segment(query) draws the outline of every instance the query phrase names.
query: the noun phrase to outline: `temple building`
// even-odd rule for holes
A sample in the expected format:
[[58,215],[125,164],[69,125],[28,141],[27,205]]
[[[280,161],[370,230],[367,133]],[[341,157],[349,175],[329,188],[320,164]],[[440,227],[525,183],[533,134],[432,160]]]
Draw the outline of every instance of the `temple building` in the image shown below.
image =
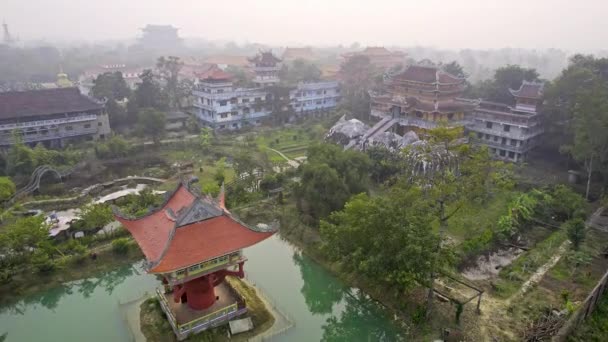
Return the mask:
[[340,98],[340,89],[338,81],[321,81],[319,82],[302,82],[297,85],[296,88],[290,91],[290,100],[293,111],[297,114],[306,114],[326,112],[335,108],[339,104]]
[[235,88],[233,84],[232,75],[224,71],[215,65],[204,73],[198,75],[198,79],[193,90],[195,116],[205,125],[215,129],[236,129],[241,128],[245,125],[258,125],[264,117],[268,116],[271,112],[266,103],[268,93],[261,88]]
[[539,139],[543,132],[541,115],[539,109],[542,102],[543,88],[542,83],[524,81],[518,90],[509,89],[515,100],[515,106],[485,101],[480,101],[474,112],[474,120],[467,127],[476,137],[475,142],[488,146],[491,153],[501,159],[517,162],[525,160],[530,150],[539,144]]
[[48,147],[63,147],[70,142],[81,141],[87,141],[107,138],[111,132],[108,117],[103,103],[80,93],[79,89],[74,87],[24,91],[10,91],[0,93],[0,146],[8,146],[14,143],[14,134],[18,134],[23,142],[32,145],[42,143]]
[[113,208],[116,219],[129,231],[145,255],[147,272],[159,276],[165,288],[156,290],[160,304],[178,340],[182,340],[193,334],[227,323],[230,319],[247,313],[247,306],[242,296],[224,279],[228,276],[243,278],[245,258],[242,250],[258,243],[272,236],[276,231],[257,229],[247,226],[234,217],[226,208],[223,189],[216,199],[201,194],[190,188],[190,183],[181,183],[166,199],[162,206],[139,218],[125,217],[117,208]]
[[151,25],[149,24],[142,28],[142,36],[138,39],[138,43],[145,48],[160,50],[173,49],[178,48],[182,46],[182,39],[178,35],[178,29],[170,25]]
[[104,64],[85,70],[78,80],[78,87],[83,94],[89,95],[91,90],[94,86],[94,82],[99,75],[106,73],[120,72],[128,87],[133,90],[136,88],[137,84],[141,82],[139,75],[143,72],[144,68],[134,67],[130,67],[124,64]]
[[277,58],[271,51],[262,51],[254,57],[249,59],[255,76],[253,81],[256,86],[261,87],[266,87],[276,85],[280,82],[279,76],[279,72],[281,68],[281,59]]
[[475,105],[474,101],[467,100],[460,98],[465,89],[465,80],[448,73],[436,66],[418,65],[411,65],[402,72],[385,76],[384,85],[380,91],[370,91],[371,103],[371,116],[381,120],[367,133],[367,138],[390,130],[400,135],[404,135],[407,131],[414,131],[419,134],[425,130],[434,128],[439,125],[456,126],[465,126]]
[[351,58],[355,56],[365,56],[369,58],[371,64],[379,68],[386,70],[396,66],[404,65],[406,61],[406,54],[402,52],[398,51],[390,51],[383,47],[368,47],[362,51],[343,54],[342,57],[345,62]]
[[295,47],[286,47],[283,53],[282,58],[283,62],[290,62],[294,61],[298,59],[310,61],[316,59],[314,54],[311,48],[309,47],[293,48]]

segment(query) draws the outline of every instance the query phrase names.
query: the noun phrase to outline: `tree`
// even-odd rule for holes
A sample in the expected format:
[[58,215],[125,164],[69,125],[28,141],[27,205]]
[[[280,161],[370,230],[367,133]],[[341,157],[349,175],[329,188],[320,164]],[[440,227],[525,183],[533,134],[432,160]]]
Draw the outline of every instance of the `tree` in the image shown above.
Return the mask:
[[[3,236],[4,234],[6,241],[5,246],[8,250],[21,255],[25,255],[37,248],[44,247],[49,237],[49,227],[44,221],[44,217],[40,215],[19,218],[14,221],[7,224],[4,228]],[[2,253],[6,255],[6,251]]]
[[112,73],[109,72],[98,75],[91,90],[91,94],[98,99],[104,99],[116,101],[117,100],[122,100],[130,96],[131,92],[121,72],[117,71]]
[[208,152],[210,147],[211,147],[213,136],[213,130],[208,127],[204,127],[200,129],[199,139],[199,143],[201,148],[204,152]]
[[[161,110],[168,108],[168,100],[155,77],[151,69],[147,69],[139,76],[142,81],[137,86],[137,88],[134,93],[134,100],[135,102],[132,106],[136,104],[136,108],[153,108]],[[135,108],[131,108],[132,111]]]
[[152,138],[155,145],[160,144],[160,139],[164,136],[165,132],[165,125],[166,121],[165,114],[159,111],[152,108],[149,108],[142,110],[138,113],[137,126],[137,130],[139,133],[141,135]]
[[13,140],[13,145],[9,148],[7,156],[7,174],[11,175],[20,174],[30,174],[36,166],[32,149],[25,145],[22,138],[22,131],[16,130],[12,132]]
[[356,195],[345,205],[343,210],[334,212],[327,221],[322,221],[320,230],[323,243],[323,251],[333,260],[342,261],[345,268],[349,271],[354,272],[385,286],[396,289],[400,293],[409,291],[418,283],[426,284],[430,273],[446,260],[435,249],[441,238],[433,230],[435,219],[432,208],[433,203],[424,199],[424,190],[417,186],[393,187],[386,196],[371,198],[364,194]]
[[574,191],[567,185],[560,184],[555,186],[551,193],[551,198],[552,200],[550,205],[552,213],[557,221],[566,221],[578,217],[583,219],[586,215],[586,209],[587,205],[584,199],[581,195]]
[[455,76],[461,77],[465,77],[466,75],[463,68],[458,62],[454,61],[450,62],[450,63],[443,65],[443,70]]
[[574,139],[572,145],[566,145],[562,147],[562,151],[569,152],[574,159],[582,163],[587,173],[587,183],[585,195],[585,199],[589,199],[592,174],[595,170],[600,170],[608,160],[608,135],[606,133],[608,129],[608,82],[604,82],[597,80],[590,89],[582,90],[577,97],[576,104],[574,108]]
[[237,87],[242,87],[244,88],[253,86],[253,82],[246,70],[242,68],[237,66],[230,65],[226,68],[226,72],[233,75],[233,84]]
[[80,218],[77,224],[77,228],[82,230],[91,232],[95,232],[103,228],[104,226],[113,221],[113,216],[111,208],[106,204],[102,203],[98,203],[84,206],[81,211]]
[[222,156],[215,164],[215,170],[214,179],[216,182],[218,186],[223,184],[225,180],[225,164],[226,158]]
[[[166,57],[160,57],[157,61],[156,66],[163,84],[162,90],[166,99],[167,99],[169,108],[178,108],[183,94],[183,89],[180,89],[179,74],[183,64],[178,57],[172,56]],[[190,94],[187,92],[186,96]]]
[[319,81],[321,77],[321,70],[315,64],[302,59],[296,59],[289,66],[285,64],[282,69],[280,73],[280,77],[282,81],[290,85],[294,85],[300,82],[308,82]]
[[585,223],[582,219],[578,218],[576,219],[572,219],[565,222],[562,226],[565,229],[568,236],[573,245],[574,250],[579,250],[580,245],[584,239],[586,234],[586,230]]
[[341,209],[344,204],[350,196],[348,188],[340,177],[337,171],[324,163],[306,163],[302,169],[301,184],[297,189],[296,194],[300,211],[310,215],[314,221],[308,223],[315,224],[317,219],[326,217],[333,211]]
[[374,67],[367,56],[357,55],[350,58],[342,64],[339,72],[342,82],[341,93],[345,107],[358,118],[367,118],[369,114],[369,105],[370,101],[368,91],[374,86],[375,82],[374,78],[377,73]]
[[523,68],[517,65],[507,65],[507,66],[496,69],[493,79],[489,81],[481,83],[481,85],[478,85],[480,97],[490,101],[492,101],[509,104],[513,104],[514,102],[513,96],[510,94],[509,89],[519,89],[523,81],[538,81],[539,73],[534,69],[528,68],[530,69]]
[[9,199],[15,192],[16,191],[16,187],[9,177],[0,177],[0,201],[5,201]]

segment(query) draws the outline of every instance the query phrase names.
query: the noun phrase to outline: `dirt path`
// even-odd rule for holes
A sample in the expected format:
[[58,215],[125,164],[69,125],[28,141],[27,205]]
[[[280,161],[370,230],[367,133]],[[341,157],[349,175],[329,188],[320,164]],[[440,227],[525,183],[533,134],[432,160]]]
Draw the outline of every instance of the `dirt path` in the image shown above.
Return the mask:
[[299,162],[291,159],[281,152],[277,150],[272,148],[267,148],[270,150],[278,154],[284,159],[285,159],[290,166],[294,168],[297,168],[300,164]]

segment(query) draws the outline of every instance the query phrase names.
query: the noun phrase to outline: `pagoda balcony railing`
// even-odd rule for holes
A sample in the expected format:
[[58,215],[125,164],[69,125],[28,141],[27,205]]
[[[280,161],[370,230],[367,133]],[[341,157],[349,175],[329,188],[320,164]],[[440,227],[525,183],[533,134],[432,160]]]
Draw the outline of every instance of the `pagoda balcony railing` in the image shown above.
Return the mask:
[[472,124],[468,126],[467,125],[467,129],[471,131],[490,135],[519,140],[527,140],[534,137],[544,133],[544,129],[540,127],[532,130],[528,130],[527,132],[516,132],[500,130],[490,129],[485,127],[481,127],[478,125]]
[[270,67],[264,66],[254,66],[254,70],[257,72],[267,72],[278,71],[280,70],[280,66],[274,66]]
[[82,114],[77,116],[57,119],[43,120],[32,121],[16,123],[4,124],[0,125],[0,130],[12,130],[25,128],[47,126],[56,125],[60,125],[70,123],[89,121],[96,120],[98,115],[94,114],[86,114]]
[[167,277],[169,284],[174,285],[205,275],[230,266],[235,265],[246,260],[242,255],[242,251],[238,251],[209,260],[171,273]]
[[211,93],[199,90],[193,90],[192,92],[194,96],[208,99],[217,100],[229,100],[232,98],[238,96],[233,92],[215,93]]

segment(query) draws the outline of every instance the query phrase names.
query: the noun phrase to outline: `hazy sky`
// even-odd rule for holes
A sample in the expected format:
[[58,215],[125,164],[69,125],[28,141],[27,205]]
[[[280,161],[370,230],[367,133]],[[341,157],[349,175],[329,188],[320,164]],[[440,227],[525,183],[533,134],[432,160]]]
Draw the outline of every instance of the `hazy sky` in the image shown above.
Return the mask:
[[179,28],[182,37],[199,37],[215,40],[236,40],[280,45],[291,44],[350,44],[357,41],[364,45],[397,45],[406,46],[419,45],[449,48],[499,48],[503,47],[546,48],[552,47],[576,50],[608,49],[608,0],[374,0],[370,1],[350,0],[244,0],[237,1],[211,0],[0,0],[0,19],[7,22],[14,34],[22,39],[49,39],[92,40],[134,38],[145,24],[171,24]]

